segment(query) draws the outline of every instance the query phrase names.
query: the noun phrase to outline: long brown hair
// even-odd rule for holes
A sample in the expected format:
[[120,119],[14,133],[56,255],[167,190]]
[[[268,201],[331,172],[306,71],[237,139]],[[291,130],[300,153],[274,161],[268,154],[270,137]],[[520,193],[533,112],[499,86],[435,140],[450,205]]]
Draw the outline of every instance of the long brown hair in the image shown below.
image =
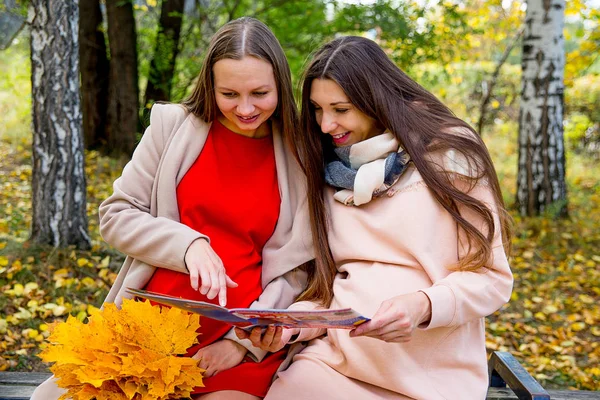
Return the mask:
[[[471,189],[479,181],[487,181],[499,211],[502,238],[506,251],[510,252],[510,218],[504,206],[497,176],[491,158],[483,141],[469,125],[458,118],[433,95],[410,78],[393,63],[376,43],[366,38],[348,36],[336,39],[326,44],[317,51],[306,69],[302,83],[301,126],[295,149],[308,180],[308,198],[313,239],[316,253],[316,267],[309,272],[309,286],[299,299],[317,301],[326,306],[331,303],[333,280],[337,271],[329,247],[327,233],[328,222],[323,195],[325,186],[324,167],[327,156],[332,150],[331,137],[322,134],[315,117],[314,106],[310,103],[311,86],[314,79],[331,79],[339,85],[356,108],[376,121],[395,135],[408,153],[434,197],[452,216],[462,230],[466,233],[468,253],[456,264],[448,268],[465,271],[476,271],[485,266],[491,257],[493,236],[495,231],[493,214],[484,203],[455,186],[450,171],[445,171],[427,156],[433,153],[452,149],[465,157],[472,173],[466,178]],[[473,211],[482,218],[486,226],[486,235],[466,220],[459,211],[459,205]]]
[[240,60],[247,55],[266,61],[272,65],[273,71],[278,93],[278,104],[272,118],[276,120],[287,142],[294,129],[297,129],[297,110],[293,95],[290,69],[284,52],[279,42],[270,29],[263,23],[256,19],[248,17],[243,17],[226,23],[212,37],[201,68],[195,88],[189,97],[182,102],[183,106],[203,120],[210,123],[218,116],[218,108],[216,102],[213,69],[215,63],[223,59],[231,59]]

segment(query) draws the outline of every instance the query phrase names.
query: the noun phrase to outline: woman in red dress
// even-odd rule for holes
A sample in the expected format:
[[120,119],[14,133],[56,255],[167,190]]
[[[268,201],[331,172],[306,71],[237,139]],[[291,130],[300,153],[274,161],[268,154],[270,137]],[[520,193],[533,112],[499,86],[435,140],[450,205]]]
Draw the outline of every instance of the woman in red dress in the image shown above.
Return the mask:
[[[305,288],[306,276],[303,265],[313,259],[305,194],[305,178],[287,144],[297,125],[297,112],[292,94],[290,72],[283,50],[274,35],[263,23],[251,18],[242,18],[224,25],[212,38],[194,92],[181,104],[153,105],[148,127],[121,177],[114,184],[114,192],[100,207],[100,231],[106,241],[128,256],[105,302],[120,303],[127,295],[126,288],[143,288],[164,294],[216,303],[233,308],[287,308]],[[287,351],[268,353],[237,337],[231,326],[202,317],[198,341],[188,352],[204,370],[204,386],[194,389],[195,399],[256,399],[264,396]],[[63,392],[52,377],[35,390],[32,399],[57,399]]]
[[[205,236],[192,241],[185,255],[185,263],[190,274],[158,267],[145,288],[150,291],[215,303],[232,308],[250,307],[263,291],[261,280],[264,246],[274,233],[280,215],[281,201],[274,147],[273,119],[284,129],[283,134],[288,135],[296,116],[290,86],[289,69],[283,52],[277,40],[265,25],[253,19],[244,18],[226,25],[213,37],[195,90],[183,104],[189,111],[212,123],[201,152],[178,184],[176,193],[180,222]],[[205,369],[204,387],[195,389],[196,399],[222,398],[248,399],[264,397],[274,375],[287,352],[270,353],[257,363],[226,323],[202,318],[198,337],[199,343],[188,351],[188,355],[199,360],[200,367]]]
[[[196,280],[183,273],[158,267],[147,286],[147,290],[185,298],[215,303],[220,299],[232,308],[249,307],[262,293],[261,282],[262,250],[267,240],[271,237],[279,216],[280,200],[276,171],[272,136],[268,131],[262,134],[240,129],[224,117],[219,117],[212,124],[202,152],[177,186],[177,200],[181,222],[211,238],[210,243],[202,238],[193,243],[186,255],[187,268],[199,267],[198,275],[203,275],[202,267],[208,263],[202,258],[204,250],[211,255],[212,268],[223,273],[228,281],[237,283],[226,292],[212,282],[210,287],[204,279]],[[234,341],[221,339],[232,328],[227,323],[201,317],[201,326],[198,337],[199,343],[187,351],[189,355],[199,360],[199,365],[206,370],[203,388],[198,388],[194,393],[205,393],[220,390],[235,390],[261,397],[265,395],[273,376],[287,352],[269,353],[262,362],[256,363],[246,356],[247,349]],[[232,62],[233,66],[245,65],[236,70],[245,74],[255,62],[261,68],[252,71],[258,79],[264,70],[263,61],[244,60]],[[221,61],[214,68],[217,85],[221,82]],[[208,289],[216,286],[220,291],[211,293]],[[256,85],[250,80],[245,80],[243,84]],[[200,255],[192,253],[196,246]],[[237,87],[229,82],[228,87]]]

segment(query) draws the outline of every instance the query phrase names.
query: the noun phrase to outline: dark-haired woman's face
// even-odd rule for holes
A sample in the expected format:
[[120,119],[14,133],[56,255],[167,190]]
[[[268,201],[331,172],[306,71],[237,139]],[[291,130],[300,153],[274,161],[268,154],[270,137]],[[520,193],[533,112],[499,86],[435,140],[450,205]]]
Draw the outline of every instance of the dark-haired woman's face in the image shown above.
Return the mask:
[[375,120],[358,110],[350,101],[342,89],[335,81],[328,79],[314,79],[311,86],[310,100],[314,107],[315,117],[323,133],[331,136],[334,145],[338,147],[349,146],[375,136],[384,132],[378,125]]

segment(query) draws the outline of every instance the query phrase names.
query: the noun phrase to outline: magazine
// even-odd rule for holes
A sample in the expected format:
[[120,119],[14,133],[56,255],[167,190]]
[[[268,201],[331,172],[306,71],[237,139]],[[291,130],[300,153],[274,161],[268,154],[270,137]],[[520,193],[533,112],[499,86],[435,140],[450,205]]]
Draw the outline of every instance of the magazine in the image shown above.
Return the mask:
[[162,304],[175,307],[213,319],[221,321],[245,329],[256,327],[276,326],[306,328],[352,329],[361,324],[370,320],[350,308],[333,310],[313,310],[307,311],[279,309],[257,309],[241,308],[229,309],[210,303],[180,298],[143,290],[127,288],[128,292],[138,297],[146,299]]

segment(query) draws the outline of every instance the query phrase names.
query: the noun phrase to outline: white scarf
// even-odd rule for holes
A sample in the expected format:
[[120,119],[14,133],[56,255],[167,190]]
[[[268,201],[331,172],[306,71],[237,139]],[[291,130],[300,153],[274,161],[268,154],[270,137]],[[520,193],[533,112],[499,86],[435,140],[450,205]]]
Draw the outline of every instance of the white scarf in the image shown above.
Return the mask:
[[370,202],[373,198],[381,195],[397,182],[410,161],[410,157],[400,145],[395,136],[389,130],[381,134],[350,146],[337,148],[334,150],[337,157],[326,165],[325,176],[327,183],[339,189],[334,196],[337,201],[350,206],[358,206]]

